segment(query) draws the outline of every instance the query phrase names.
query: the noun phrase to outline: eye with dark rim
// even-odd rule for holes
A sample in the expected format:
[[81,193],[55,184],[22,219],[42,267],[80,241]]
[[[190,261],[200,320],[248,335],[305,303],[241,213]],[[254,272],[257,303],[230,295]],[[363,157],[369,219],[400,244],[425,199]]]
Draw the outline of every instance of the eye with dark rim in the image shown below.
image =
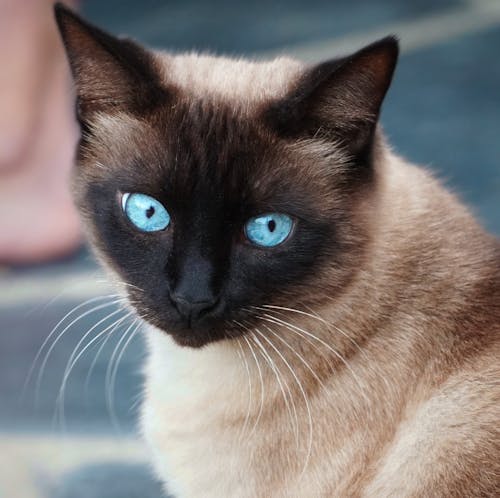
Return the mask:
[[245,223],[244,232],[246,239],[251,243],[257,246],[267,248],[275,247],[285,242],[289,237],[292,232],[294,225],[294,220],[288,215],[281,213],[266,213],[251,218]]
[[145,232],[155,232],[164,230],[170,225],[171,221],[170,215],[164,206],[156,199],[148,195],[140,193],[123,193],[121,199],[121,203],[122,211],[131,223],[139,230]]

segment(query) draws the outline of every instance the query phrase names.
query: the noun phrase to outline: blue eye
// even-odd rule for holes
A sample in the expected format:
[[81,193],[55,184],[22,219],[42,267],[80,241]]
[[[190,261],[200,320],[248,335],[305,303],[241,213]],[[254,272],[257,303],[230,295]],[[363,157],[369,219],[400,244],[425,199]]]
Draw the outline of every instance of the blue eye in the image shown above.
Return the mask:
[[273,247],[279,245],[288,237],[292,230],[293,226],[293,219],[287,215],[278,213],[269,213],[252,218],[245,224],[245,235],[254,244],[265,247]]
[[144,194],[138,193],[125,193],[122,197],[122,209],[128,218],[139,230],[149,232],[164,230],[170,223],[170,216],[164,206],[154,198]]

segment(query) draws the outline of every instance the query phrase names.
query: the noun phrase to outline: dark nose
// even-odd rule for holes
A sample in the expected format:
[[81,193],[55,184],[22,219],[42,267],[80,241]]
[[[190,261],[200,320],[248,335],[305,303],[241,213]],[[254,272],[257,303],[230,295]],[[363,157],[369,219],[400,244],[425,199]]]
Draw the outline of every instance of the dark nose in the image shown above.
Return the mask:
[[211,298],[206,300],[193,300],[186,296],[173,292],[170,297],[179,314],[191,324],[199,320],[205,316],[217,306],[219,300],[218,297]]

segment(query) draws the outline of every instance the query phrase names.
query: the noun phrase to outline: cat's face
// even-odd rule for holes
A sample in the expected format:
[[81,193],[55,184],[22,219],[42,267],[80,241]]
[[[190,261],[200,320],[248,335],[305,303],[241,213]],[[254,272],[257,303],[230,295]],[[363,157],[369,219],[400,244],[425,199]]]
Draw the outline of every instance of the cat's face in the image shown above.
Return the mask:
[[[369,205],[376,186],[372,152],[376,118],[394,67],[398,49],[391,38],[348,58],[304,70],[289,61],[273,64],[282,81],[273,92],[265,91],[266,81],[254,81],[262,90],[229,98],[210,87],[209,79],[220,78],[224,66],[226,85],[237,85],[242,75],[230,73],[247,70],[252,78],[270,76],[269,65],[243,64],[217,59],[190,57],[175,59],[150,54],[135,45],[105,35],[61,9],[58,18],[75,76],[79,101],[79,118],[83,132],[74,179],[77,201],[99,254],[126,285],[130,301],[141,317],[173,336],[179,344],[198,347],[215,340],[238,336],[257,323],[258,308],[264,305],[295,306],[320,306],[337,295],[355,275],[369,243]],[[190,65],[187,72],[210,71],[207,75],[180,81],[174,69],[180,61]]]

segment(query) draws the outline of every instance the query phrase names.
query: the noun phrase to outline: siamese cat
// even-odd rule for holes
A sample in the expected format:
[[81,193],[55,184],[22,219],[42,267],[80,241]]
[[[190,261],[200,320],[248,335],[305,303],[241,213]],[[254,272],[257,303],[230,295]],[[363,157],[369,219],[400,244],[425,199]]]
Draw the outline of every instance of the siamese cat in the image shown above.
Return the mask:
[[384,38],[352,54],[310,67],[286,57],[264,62],[189,53],[178,55],[149,50],[128,39],[119,39],[89,24],[59,4],[55,12],[74,77],[81,134],[73,180],[75,198],[95,251],[144,323],[148,348],[141,425],[151,449],[154,467],[169,493],[179,498],[362,497],[500,497],[500,245],[429,172],[402,159],[387,145],[377,120],[397,62],[399,42],[393,37]]

